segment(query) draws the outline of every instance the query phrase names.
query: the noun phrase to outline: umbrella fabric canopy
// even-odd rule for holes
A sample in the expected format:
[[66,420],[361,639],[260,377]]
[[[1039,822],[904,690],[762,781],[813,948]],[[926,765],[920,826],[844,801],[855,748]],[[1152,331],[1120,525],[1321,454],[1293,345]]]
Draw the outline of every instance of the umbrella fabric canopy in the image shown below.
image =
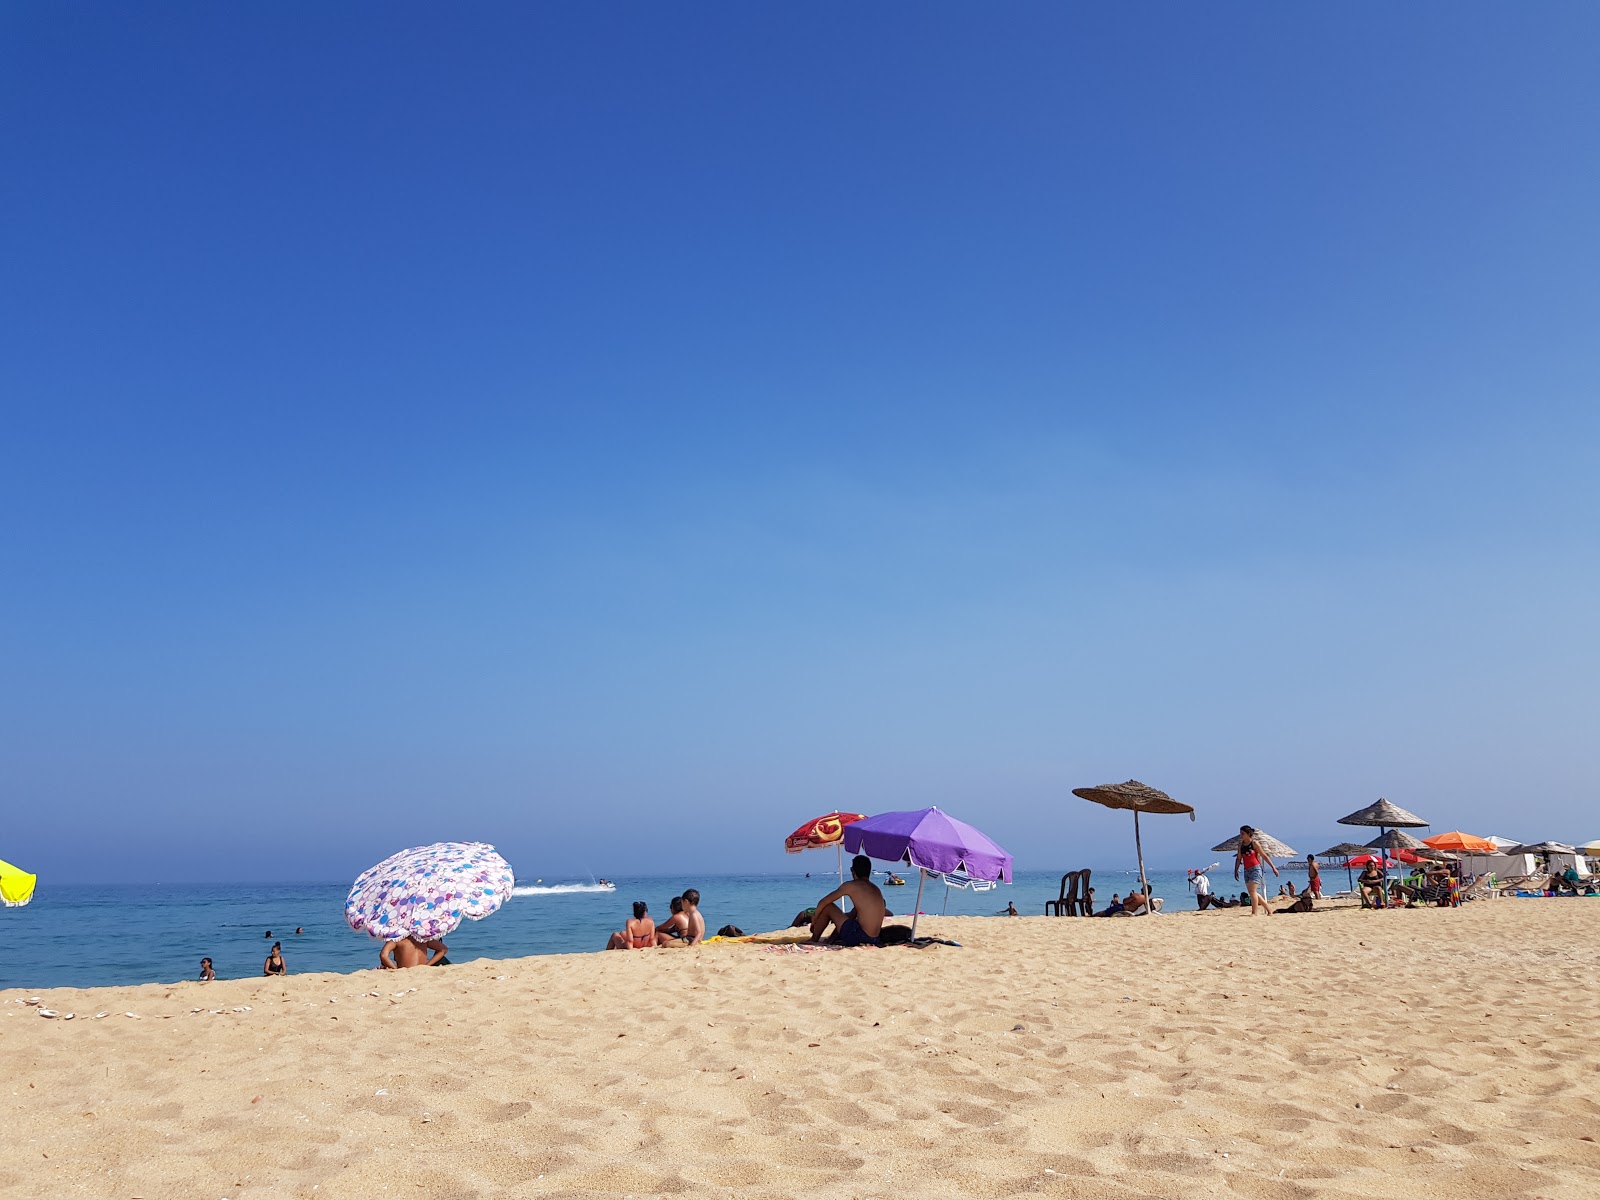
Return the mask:
[[1012,881],[1012,856],[978,830],[932,807],[924,809],[877,814],[846,826],[843,834],[844,850],[884,861],[905,862],[922,870],[942,874],[961,872],[973,879]]
[[1375,804],[1339,819],[1338,824],[1377,826],[1383,828],[1406,827],[1425,827],[1430,823],[1384,799],[1380,798]]
[[1554,853],[1563,854],[1574,854],[1579,853],[1575,847],[1562,843],[1550,841],[1516,846],[1511,852],[1515,854],[1527,854],[1542,855]]
[[864,814],[835,811],[804,823],[785,839],[785,850],[789,853],[797,853],[808,849],[827,848],[841,842],[845,826],[864,819]]
[[1368,842],[1367,847],[1373,849],[1396,850],[1415,850],[1426,847],[1423,842],[1399,829],[1388,829],[1378,837]]
[[1424,844],[1432,849],[1475,854],[1495,854],[1497,847],[1489,840],[1459,831],[1452,831],[1423,839]]
[[[1257,829],[1254,838],[1259,849],[1269,857],[1276,858],[1289,858],[1298,857],[1298,851],[1261,830]],[[1237,851],[1242,835],[1235,836],[1212,848],[1212,852],[1223,852],[1232,853]]]
[[1503,853],[1509,852],[1512,848],[1520,844],[1519,840],[1511,839],[1496,835],[1490,835],[1486,840],[1493,843],[1497,848],[1498,852]]
[[[1379,856],[1372,854],[1363,855],[1350,857],[1347,861],[1347,867],[1364,867],[1370,863],[1380,861]],[[1400,865],[1398,860],[1391,858],[1383,858],[1382,865],[1386,868]]]
[[6,907],[19,907],[28,904],[34,893],[37,876],[22,870],[0,859],[0,899]]
[[[1195,815],[1193,807],[1175,800],[1158,790],[1131,779],[1123,783],[1072,789],[1074,795],[1109,808],[1131,810],[1134,814],[1134,830],[1141,888],[1147,898],[1150,893],[1143,861],[1139,821],[1140,812],[1167,814],[1188,814],[1194,821]],[[1147,904],[1145,911],[1148,916],[1154,911]]]
[[456,929],[464,919],[480,920],[497,910],[511,894],[514,878],[510,865],[487,843],[443,842],[399,852],[358,876],[347,898],[344,917],[352,929],[389,942],[411,937],[421,942],[440,937]]
[[1578,851],[1591,856],[1600,855],[1600,839],[1596,839],[1581,844],[1577,847]]
[[907,863],[919,869],[919,884],[912,925],[914,936],[925,882],[930,872],[947,876],[958,872],[972,880],[1012,882],[1012,856],[980,831],[945,814],[935,806],[924,809],[877,814],[846,826],[842,840],[846,851],[881,860]]

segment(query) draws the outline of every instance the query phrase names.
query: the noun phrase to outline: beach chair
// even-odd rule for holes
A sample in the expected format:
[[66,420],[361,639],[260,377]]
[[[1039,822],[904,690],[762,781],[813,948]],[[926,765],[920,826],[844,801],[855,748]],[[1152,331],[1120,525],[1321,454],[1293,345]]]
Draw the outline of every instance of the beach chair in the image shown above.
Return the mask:
[[1045,915],[1066,916],[1079,915],[1080,905],[1087,905],[1087,871],[1070,871],[1062,876],[1058,900],[1045,903]]

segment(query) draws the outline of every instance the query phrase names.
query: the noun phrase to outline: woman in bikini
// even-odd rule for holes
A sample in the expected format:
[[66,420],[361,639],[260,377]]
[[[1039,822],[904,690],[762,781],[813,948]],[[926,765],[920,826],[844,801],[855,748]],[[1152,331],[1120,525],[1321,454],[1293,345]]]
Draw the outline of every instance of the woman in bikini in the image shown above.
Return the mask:
[[263,975],[271,976],[275,975],[279,976],[286,975],[286,965],[282,956],[280,943],[275,941],[263,967]]
[[626,922],[623,930],[612,934],[607,946],[607,950],[618,949],[637,949],[654,948],[656,944],[656,929],[653,919],[649,917],[646,902],[636,900],[633,904],[633,918]]
[[1264,873],[1263,863],[1272,869],[1274,876],[1281,875],[1278,869],[1256,844],[1256,830],[1245,824],[1240,830],[1239,846],[1235,856],[1234,877],[1238,881],[1242,867],[1253,917],[1259,910],[1271,916],[1272,910],[1261,890]]

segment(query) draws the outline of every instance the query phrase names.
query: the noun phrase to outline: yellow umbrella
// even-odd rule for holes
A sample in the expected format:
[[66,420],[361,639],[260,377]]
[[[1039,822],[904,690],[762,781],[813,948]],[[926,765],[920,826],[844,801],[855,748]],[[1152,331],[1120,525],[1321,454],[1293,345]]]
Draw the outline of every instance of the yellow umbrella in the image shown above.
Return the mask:
[[0,859],[0,900],[8,907],[24,906],[31,900],[37,880],[37,876],[24,871]]

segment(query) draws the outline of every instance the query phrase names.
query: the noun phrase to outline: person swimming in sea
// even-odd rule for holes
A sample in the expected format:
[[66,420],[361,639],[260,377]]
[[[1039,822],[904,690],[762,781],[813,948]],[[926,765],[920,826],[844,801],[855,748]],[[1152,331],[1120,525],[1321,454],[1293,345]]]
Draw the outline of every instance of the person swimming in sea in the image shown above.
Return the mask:
[[[851,866],[852,878],[818,901],[817,910],[810,923],[811,942],[820,942],[831,924],[833,931],[828,940],[831,944],[849,947],[878,944],[887,908],[883,893],[871,880],[872,866],[871,859],[864,855],[856,855]],[[853,904],[852,912],[845,913],[836,902],[848,898]]]

